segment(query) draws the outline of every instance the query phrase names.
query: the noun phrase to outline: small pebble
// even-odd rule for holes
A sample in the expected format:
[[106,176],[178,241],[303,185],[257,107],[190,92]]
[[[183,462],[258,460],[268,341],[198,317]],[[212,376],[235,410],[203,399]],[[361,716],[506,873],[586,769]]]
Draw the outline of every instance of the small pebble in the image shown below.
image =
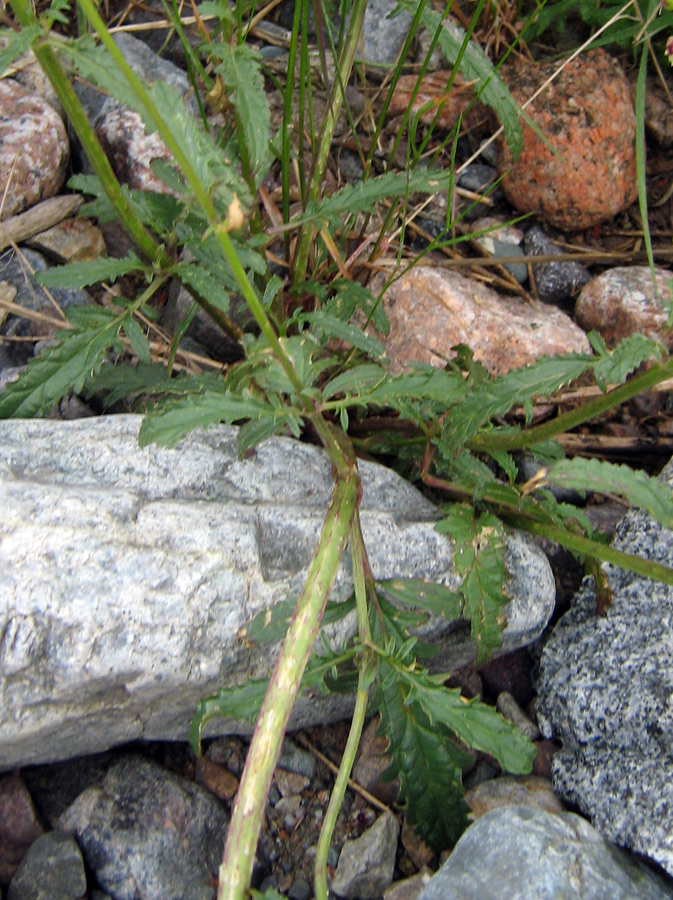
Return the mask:
[[496,705],[499,712],[506,718],[515,725],[532,741],[539,739],[541,735],[537,726],[528,717],[517,703],[513,696],[509,692],[503,691],[498,696]]
[[314,756],[309,752],[300,748],[287,738],[283,742],[281,754],[278,760],[278,767],[305,776],[310,779],[315,778],[316,766],[316,761]]
[[[566,303],[578,292],[581,287],[591,280],[591,273],[577,261],[557,262],[552,261],[532,265],[532,269],[538,297],[541,301],[558,305]],[[534,225],[527,231],[524,242],[524,249],[526,256],[546,256],[562,254],[564,251],[556,245],[540,226]]]

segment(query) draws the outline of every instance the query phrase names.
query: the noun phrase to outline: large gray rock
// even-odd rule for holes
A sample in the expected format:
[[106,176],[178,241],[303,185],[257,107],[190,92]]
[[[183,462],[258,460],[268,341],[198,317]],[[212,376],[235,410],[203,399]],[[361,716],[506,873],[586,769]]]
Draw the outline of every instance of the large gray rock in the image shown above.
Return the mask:
[[420,900],[566,900],[672,900],[673,890],[654,874],[620,850],[606,843],[589,823],[573,813],[554,814],[530,807],[509,806],[496,809],[483,816],[465,832],[447,861],[419,896]]
[[[557,738],[564,745],[553,761],[554,784],[563,797],[580,807],[607,838],[646,855],[673,874],[673,588],[620,569],[607,567],[609,583],[615,596],[606,616],[596,616],[594,582],[587,580],[573,602],[572,609],[559,621],[542,655],[538,688],[538,720],[545,736]],[[620,522],[614,543],[617,548],[669,566],[673,563],[673,533],[655,523],[647,514],[633,510]],[[669,464],[663,474],[666,491],[673,480],[673,464]]]
[[229,819],[222,803],[204,788],[194,782],[171,773],[155,763],[140,757],[129,756],[122,759],[109,770],[101,786],[87,788],[61,816],[59,827],[75,835],[87,862],[98,882],[116,900],[215,900],[215,883]]
[[[275,655],[274,647],[250,647],[236,637],[240,628],[262,609],[300,592],[331,493],[330,463],[321,449],[287,439],[267,440],[241,461],[237,457],[236,429],[222,426],[191,434],[174,449],[137,446],[139,416],[118,416],[74,421],[16,420],[0,422],[0,769],[93,753],[130,739],[185,739],[196,703],[221,685],[267,675]],[[452,544],[433,529],[438,510],[390,469],[362,462],[362,525],[375,577],[423,577],[455,586]],[[541,632],[554,606],[554,582],[545,556],[522,536],[509,539],[509,620],[503,650],[530,643]],[[474,655],[466,625],[435,622],[431,631],[442,647],[442,665],[462,666]],[[343,699],[313,698],[298,707],[293,723],[296,727],[345,714]],[[353,589],[347,562],[339,573],[331,596],[343,600]],[[355,628],[352,620],[332,627],[331,637],[339,643]],[[240,725],[216,719],[209,734],[235,731]]]

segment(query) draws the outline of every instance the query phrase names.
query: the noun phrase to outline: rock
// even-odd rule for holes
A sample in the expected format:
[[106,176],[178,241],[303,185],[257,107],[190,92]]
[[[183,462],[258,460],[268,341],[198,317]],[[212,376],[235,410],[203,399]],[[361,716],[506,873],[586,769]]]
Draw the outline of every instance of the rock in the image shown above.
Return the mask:
[[96,129],[96,134],[107,156],[118,179],[124,184],[136,190],[169,194],[174,193],[151,169],[152,162],[156,160],[170,162],[172,157],[162,140],[156,132],[147,134],[140,114],[130,109],[112,104],[104,113]]
[[[493,216],[483,216],[472,223],[471,230],[474,235],[474,241],[488,254],[496,258],[524,257],[524,252],[521,246],[524,236],[522,231],[515,226],[507,224],[504,218]],[[528,270],[525,262],[507,262],[502,265],[521,285],[528,280]]]
[[[553,153],[527,125],[523,125],[524,146],[521,154],[514,164],[506,141],[501,141],[499,171],[504,174],[502,185],[508,199],[519,211],[539,214],[554,226],[566,231],[578,231],[603,222],[628,207],[637,197],[635,150],[635,117],[629,84],[617,62],[601,49],[596,49],[568,62],[558,77],[525,110],[558,154]],[[558,61],[523,63],[500,71],[517,103],[524,104],[559,68]]]
[[514,724],[532,741],[539,739],[541,735],[537,726],[523,711],[509,692],[503,691],[498,696],[496,706],[499,712],[506,718]]
[[[155,158],[170,161],[171,155],[155,131],[147,135],[140,115],[98,89],[90,86],[78,86],[77,93],[118,178],[124,183],[135,189],[163,193],[171,193],[170,189],[152,171],[150,165]],[[199,111],[186,73],[167,59],[160,57],[144,42],[125,33],[119,33],[114,36],[115,41],[130,66],[146,85],[161,81],[173,87],[183,98],[186,108],[193,114]],[[83,167],[88,171],[88,164],[83,163]]]
[[531,674],[532,661],[527,649],[521,649],[510,653],[498,656],[481,667],[479,671],[484,688],[487,694],[495,698],[503,692],[509,692],[519,705],[524,709],[534,696],[534,692]]
[[649,132],[663,149],[669,149],[673,144],[673,111],[669,99],[658,83],[651,81],[648,86],[645,96],[645,123]]
[[212,900],[215,896],[215,883],[228,824],[228,816],[222,804],[199,785],[168,772],[160,766],[139,756],[128,756],[111,767],[101,786],[86,789],[60,818],[60,827],[76,836],[86,860],[101,887],[118,900],[162,900],[173,897],[183,900]]
[[607,844],[585,820],[572,813],[553,814],[530,807],[506,807],[493,810],[468,828],[446,862],[421,894],[419,900],[528,900],[571,898],[575,900],[655,900],[671,900],[673,892],[660,878],[620,850]]
[[425,867],[416,874],[416,875],[394,883],[384,891],[383,900],[418,900],[419,896],[430,880],[433,875],[431,870]]
[[26,854],[9,887],[8,900],[78,900],[85,897],[87,890],[87,883],[82,855],[76,841],[70,835],[60,831],[51,831],[38,838],[32,845]]
[[369,0],[365,14],[361,39],[363,47],[362,55],[365,61],[371,65],[391,66],[395,61],[407,38],[412,18],[411,12],[403,9],[396,17],[390,18],[391,13],[399,6],[392,0]]
[[31,797],[18,773],[14,773],[0,778],[0,885],[8,885],[29,847],[44,831],[38,819]]
[[195,781],[200,784],[217,797],[226,802],[231,802],[235,796],[239,785],[238,779],[226,768],[214,762],[207,757],[202,755],[196,760]]
[[610,269],[596,277],[583,287],[576,304],[575,314],[578,322],[588,331],[594,329],[598,331],[611,349],[627,336],[638,333],[671,346],[671,338],[666,328],[671,298],[671,284],[673,280],[673,272],[657,267],[655,271],[657,290],[648,266],[630,266]]
[[[417,92],[418,74],[401,75],[398,80],[388,110],[388,115],[403,115],[409,108],[412,120],[418,113],[420,122],[427,126],[434,125],[441,130],[449,131],[474,103],[474,91],[472,83],[466,83],[461,74],[457,73],[449,89],[452,73],[449,69],[427,73],[422,79],[420,87]],[[483,117],[483,107],[479,105],[470,118]]]
[[[562,305],[575,296],[580,288],[591,280],[590,272],[580,263],[575,261],[557,262],[552,261],[536,264],[531,264],[538,297],[542,302]],[[564,252],[537,224],[527,230],[524,242],[524,251],[527,256],[550,256],[559,255]]]
[[[649,857],[673,875],[673,742],[671,632],[673,625],[673,588],[626,571],[606,566],[608,581],[615,597],[605,616],[597,616],[594,583],[586,579],[569,612],[558,621],[541,656],[537,707],[538,721],[544,736],[561,741],[562,749],[554,755],[552,766],[555,788],[562,797],[585,812],[605,837]],[[673,561],[673,533],[653,521],[645,512],[631,510],[619,524],[613,546],[643,558],[670,566]],[[673,462],[662,472],[663,489],[669,491],[673,480]]]
[[106,249],[101,230],[88,219],[70,218],[34,236],[26,242],[28,246],[52,258],[59,264],[79,261],[94,260],[106,255]]
[[[0,269],[2,273],[2,280],[17,290],[12,302],[28,310],[43,312],[53,320],[58,320],[58,314],[50,300],[50,294],[63,311],[73,305],[84,305],[92,303],[91,298],[84,290],[76,289],[49,288],[49,293],[35,281],[32,272],[45,271],[49,266],[42,255],[32,250],[22,248],[20,255],[10,248],[0,255]],[[0,332],[7,337],[51,337],[57,329],[57,325],[34,321],[10,313],[0,327]],[[23,365],[33,356],[34,344],[28,341],[14,342],[0,343],[0,368]]]
[[409,859],[416,869],[419,870],[428,865],[436,854],[434,850],[419,837],[414,826],[410,825],[406,816],[403,821],[400,838],[401,843]]
[[311,780],[315,777],[316,771],[316,759],[313,754],[300,748],[289,739],[285,738],[283,742],[280,755],[277,764],[279,768],[295,774],[303,776]]
[[[503,198],[504,194],[501,184],[493,184],[498,178],[498,173],[495,167],[482,163],[471,163],[460,172],[457,183],[459,187],[477,194],[483,194],[491,201],[495,203]],[[476,202],[469,197],[461,198],[460,211],[466,221],[470,221],[489,216],[493,213],[492,205],[482,202]]]
[[[417,265],[389,287],[383,298],[384,308],[390,320],[390,333],[383,339],[392,372],[401,372],[412,362],[422,362],[444,367],[446,358],[452,357],[451,347],[464,342],[474,351],[474,356],[494,375],[503,374],[511,369],[529,364],[542,356],[565,352],[590,352],[590,345],[584,332],[566,315],[554,307],[534,306],[519,298],[500,296],[482,283],[452,271]],[[376,279],[371,289],[376,293],[378,283]]]
[[[265,442],[239,461],[236,428],[221,427],[194,432],[173,449],[137,446],[140,416],[111,416],[73,421],[5,420],[0,425],[0,765],[5,768],[92,753],[135,738],[186,739],[195,705],[221,686],[267,675],[276,653],[275,646],[250,647],[236,634],[255,614],[300,591],[332,491],[328,457],[316,447],[279,437]],[[451,543],[433,527],[439,511],[393,471],[375,464],[360,463],[364,492],[360,515],[375,577],[423,577],[456,586]],[[502,652],[528,643],[540,635],[554,607],[554,581],[547,559],[528,539],[514,533],[508,540],[508,624]],[[430,620],[427,634],[439,644],[438,665],[464,665],[474,654],[467,624]],[[302,700],[293,719],[294,727],[344,717],[351,700],[335,695]],[[337,575],[331,597],[338,600],[350,596],[352,585],[346,560]],[[349,618],[326,629],[327,637],[338,645],[352,633],[356,623]],[[213,719],[206,734],[247,731],[242,724]]]
[[565,809],[555,795],[550,781],[535,775],[518,776],[503,775],[483,782],[466,792],[466,801],[470,807],[473,819],[478,819],[494,809],[509,806],[521,806],[532,807],[552,813],[561,813]]
[[392,759],[388,753],[389,741],[385,736],[377,737],[376,733],[381,719],[377,715],[368,724],[361,736],[357,757],[353,768],[352,777],[358,784],[382,802],[388,804],[394,803],[399,790],[399,780],[389,781],[383,781],[382,777],[392,764]]
[[6,218],[58,193],[65,180],[69,155],[69,146],[66,131],[62,120],[52,107],[43,99],[31,93],[12,79],[1,79],[0,84],[0,196],[2,200],[1,218]]
[[332,892],[348,900],[376,900],[392,882],[399,831],[399,825],[392,813],[386,812],[381,815],[371,827],[355,840],[347,840],[342,849],[331,886]]
[[[243,351],[239,342],[225,332],[201,307],[197,306],[188,291],[177,281],[173,281],[169,290],[168,298],[161,314],[161,325],[171,336],[175,334],[181,323],[195,306],[193,317],[183,336],[198,345],[200,352],[220,361],[229,362],[243,358]],[[232,297],[229,316],[244,330],[253,329],[254,322],[245,303]]]

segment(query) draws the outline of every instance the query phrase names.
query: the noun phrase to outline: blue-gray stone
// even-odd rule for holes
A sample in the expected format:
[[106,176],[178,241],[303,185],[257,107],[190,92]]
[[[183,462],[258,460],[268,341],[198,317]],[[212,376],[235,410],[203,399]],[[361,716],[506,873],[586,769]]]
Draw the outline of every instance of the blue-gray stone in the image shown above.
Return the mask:
[[446,862],[421,893],[418,900],[672,900],[673,890],[664,881],[625,853],[604,841],[588,822],[573,813],[554,814],[531,807],[498,807],[477,820],[464,834]]
[[[0,254],[0,278],[16,288],[17,292],[13,302],[31,311],[42,311],[54,319],[58,319],[58,315],[50,296],[63,311],[74,305],[85,305],[91,303],[91,298],[84,290],[76,289],[50,288],[49,293],[35,281],[32,273],[43,272],[50,267],[41,253],[23,247],[18,255],[13,249],[9,249]],[[29,341],[9,341],[0,343],[0,369],[23,366],[33,355],[35,344]],[[32,335],[38,336],[45,333],[45,327],[28,319],[10,313],[0,328],[0,333],[5,336],[26,338]]]
[[8,892],[8,900],[78,900],[86,894],[87,884],[82,855],[75,839],[63,831],[51,831],[42,835],[30,846],[10,884]]
[[[562,748],[553,759],[553,777],[556,790],[590,817],[597,829],[607,838],[647,856],[673,875],[673,587],[630,572],[606,565],[613,601],[605,615],[596,616],[596,595],[593,580],[587,579],[573,602],[571,610],[557,623],[542,653],[538,689],[537,715],[543,735],[561,742]],[[618,526],[613,546],[618,549],[670,567],[673,563],[673,532],[656,523],[648,514],[632,509]],[[673,477],[673,463],[662,472],[662,490],[670,494]]]
[[215,884],[228,824],[228,815],[219,800],[195,782],[182,778],[139,756],[127,756],[110,768],[101,786],[87,788],[61,816],[58,825],[76,836],[86,860],[101,887],[117,900],[214,900]]
[[365,14],[362,37],[364,48],[364,60],[369,64],[391,66],[395,61],[407,37],[412,19],[411,13],[404,9],[392,18],[391,14],[398,7],[398,3],[393,0],[369,0]]
[[[541,301],[560,305],[566,303],[578,293],[582,286],[591,280],[591,273],[577,261],[557,262],[551,261],[532,265],[538,297]],[[524,248],[526,256],[541,256],[559,255],[564,252],[537,224],[527,230],[524,242]]]

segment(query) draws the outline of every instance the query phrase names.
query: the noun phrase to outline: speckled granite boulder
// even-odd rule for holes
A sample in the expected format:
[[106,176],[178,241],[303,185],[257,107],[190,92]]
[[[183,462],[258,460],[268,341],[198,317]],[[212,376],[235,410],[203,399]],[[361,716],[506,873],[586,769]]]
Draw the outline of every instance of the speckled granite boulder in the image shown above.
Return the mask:
[[[174,449],[137,446],[140,416],[111,416],[67,422],[39,420],[0,421],[0,769],[92,753],[135,738],[185,740],[196,703],[220,686],[266,676],[276,655],[274,646],[253,647],[237,633],[255,614],[301,591],[333,489],[329,460],[319,448],[280,437],[265,442],[239,461],[236,428],[220,427],[192,433]],[[362,527],[376,578],[423,577],[455,586],[452,544],[433,528],[439,511],[416,490],[388,468],[362,462]],[[540,635],[555,605],[554,581],[546,558],[533,543],[514,533],[508,540],[508,622],[503,651],[526,645]],[[446,624],[442,619],[426,626],[441,650],[442,666],[463,666],[474,654],[467,623]],[[350,706],[338,697],[313,697],[298,707],[295,726],[342,717]],[[353,591],[348,562],[344,561],[331,594],[343,600]],[[327,630],[338,645],[355,629],[350,617]],[[213,719],[213,733],[241,730],[242,724]]]
[[[571,610],[558,622],[542,654],[538,687],[537,718],[544,735],[560,741],[563,748],[553,757],[553,784],[562,797],[582,809],[606,838],[649,857],[673,875],[673,601],[673,588],[623,570],[608,567],[609,583],[614,593],[613,603],[604,616],[596,616],[593,581],[587,581],[574,600]],[[673,565],[673,533],[654,522],[646,513],[633,510],[620,522],[614,543],[617,548],[669,566]],[[662,490],[670,491],[673,480],[673,462],[664,469]]]
[[[514,164],[505,141],[500,147],[499,170],[504,174],[502,185],[508,200],[520,211],[537,213],[554,226],[567,231],[578,231],[603,222],[629,206],[637,196],[635,153],[635,117],[629,84],[617,62],[601,49],[588,51],[569,63],[560,74],[525,110],[559,154],[555,155],[527,125],[523,125],[524,149]],[[502,73],[516,102],[523,105],[558,69],[560,60],[505,68]]]
[[3,200],[2,207],[2,218],[6,218],[58,193],[64,182],[68,165],[69,149],[67,134],[61,118],[45,100],[32,93],[12,79],[1,79],[0,84],[0,196]]
[[456,846],[448,860],[420,894],[419,900],[672,900],[673,888],[627,854],[605,842],[585,820],[572,813],[554,814],[530,807],[509,806],[493,810],[481,818],[467,830]]
[[656,291],[650,268],[646,266],[614,267],[598,275],[582,288],[576,304],[575,313],[578,322],[588,331],[594,329],[600,333],[608,347],[612,348],[627,336],[637,333],[672,345],[671,333],[666,331],[673,279],[673,272],[657,267],[655,271],[656,281]]
[[[415,266],[389,287],[383,298],[384,308],[390,320],[390,332],[383,339],[393,372],[403,371],[410,362],[423,362],[442,367],[452,355],[452,347],[459,343],[466,343],[473,351],[475,357],[493,374],[498,375],[533,362],[542,356],[568,352],[590,352],[590,346],[585,333],[560,309],[542,304],[534,306],[517,297],[501,296],[483,283],[449,270],[423,266]],[[378,288],[376,280],[372,287],[375,294]]]

